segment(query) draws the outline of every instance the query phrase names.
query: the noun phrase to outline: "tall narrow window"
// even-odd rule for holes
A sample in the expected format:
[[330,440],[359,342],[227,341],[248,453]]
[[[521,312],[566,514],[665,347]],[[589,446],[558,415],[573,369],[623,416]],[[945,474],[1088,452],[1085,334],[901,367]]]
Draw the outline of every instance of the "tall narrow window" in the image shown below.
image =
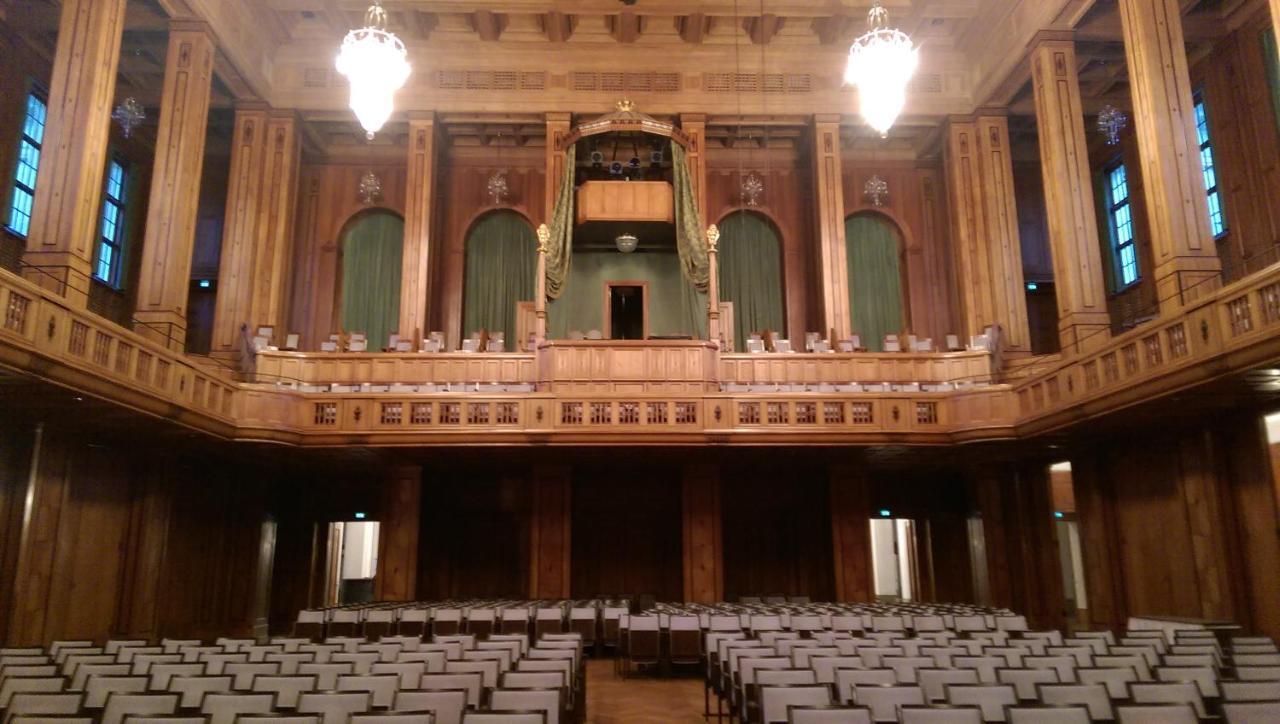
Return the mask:
[[1108,209],[1114,261],[1120,288],[1126,287],[1136,282],[1139,276],[1139,269],[1137,257],[1126,167],[1121,161],[1105,170],[1108,202]]
[[20,141],[14,188],[11,200],[9,214],[6,226],[13,232],[24,237],[28,234],[30,225],[38,168],[40,160],[47,110],[44,100],[34,92],[28,94],[26,111]]
[[97,259],[94,274],[96,278],[114,287],[120,287],[120,274],[122,263],[122,241],[124,222],[125,198],[125,167],[119,162],[111,159],[107,166]]
[[1194,94],[1194,106],[1198,144],[1199,142],[1202,172],[1207,193],[1211,229],[1215,238],[1223,236],[1227,231],[1226,221],[1219,192],[1212,146],[1210,138],[1205,102],[1201,91]]

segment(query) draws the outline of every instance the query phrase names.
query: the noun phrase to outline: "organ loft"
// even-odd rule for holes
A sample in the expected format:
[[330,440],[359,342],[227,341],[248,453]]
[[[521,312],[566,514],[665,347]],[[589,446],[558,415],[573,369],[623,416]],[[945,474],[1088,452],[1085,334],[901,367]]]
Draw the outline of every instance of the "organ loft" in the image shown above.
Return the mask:
[[1280,26],[1277,0],[0,0],[0,718],[7,724],[597,724],[726,720],[747,724],[1280,721]]

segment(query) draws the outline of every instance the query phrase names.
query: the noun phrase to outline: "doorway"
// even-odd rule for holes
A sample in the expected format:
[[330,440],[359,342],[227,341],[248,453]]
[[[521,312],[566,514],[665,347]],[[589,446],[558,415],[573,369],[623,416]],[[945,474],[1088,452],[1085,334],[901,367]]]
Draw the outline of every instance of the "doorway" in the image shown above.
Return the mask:
[[916,524],[914,520],[893,518],[882,510],[882,517],[870,520],[875,597],[877,601],[888,602],[912,601],[916,599],[920,590]]
[[606,323],[606,337],[615,340],[642,340],[647,338],[647,282],[639,281],[621,281],[606,283],[606,305],[608,312]]
[[377,571],[380,528],[379,522],[358,519],[353,521],[336,521],[329,524],[325,601],[327,606],[369,602],[374,599],[374,581]]

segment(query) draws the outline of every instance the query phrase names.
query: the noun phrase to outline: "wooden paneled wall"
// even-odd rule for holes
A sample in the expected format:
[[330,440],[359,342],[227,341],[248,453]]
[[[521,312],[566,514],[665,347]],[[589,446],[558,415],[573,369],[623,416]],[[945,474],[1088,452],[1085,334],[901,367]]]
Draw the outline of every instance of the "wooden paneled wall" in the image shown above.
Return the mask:
[[1184,429],[1169,429],[1107,445],[1098,445],[1073,457],[1073,476],[1081,531],[1091,622],[1095,626],[1121,627],[1130,615],[1157,615],[1220,618],[1239,622],[1248,630],[1274,636],[1280,635],[1280,586],[1274,573],[1280,566],[1280,522],[1265,432],[1257,415],[1243,412]]
[[1042,465],[1027,464],[980,471],[974,475],[975,498],[982,518],[989,589],[993,604],[1024,613],[1034,628],[1062,627],[1065,622],[1065,602],[1056,533],[1053,523],[1051,488],[1047,463]]
[[707,155],[707,195],[708,217],[703,224],[719,223],[730,214],[745,207],[741,193],[742,178],[753,171],[762,179],[765,189],[758,206],[749,208],[769,218],[779,234],[782,245],[782,261],[786,330],[779,330],[794,340],[803,340],[805,331],[818,331],[820,312],[811,308],[815,296],[809,292],[821,281],[813,277],[813,212],[812,178],[807,159],[793,152],[769,151],[767,163],[763,151],[711,148]]
[[[959,334],[958,300],[953,269],[943,171],[939,165],[910,162],[869,161],[846,157],[844,161],[844,208],[846,218],[861,212],[877,212],[887,217],[899,228],[905,248],[903,256],[907,267],[907,294],[913,333],[940,341],[948,334]],[[866,182],[876,174],[889,185],[889,196],[882,207],[876,208],[864,193]]]
[[814,600],[832,600],[835,590],[829,488],[823,468],[766,464],[746,466],[726,465],[722,471],[725,488],[722,494],[722,523],[726,596],[733,597],[743,595],[808,595]]
[[[511,209],[525,217],[534,229],[546,221],[545,196],[546,171],[544,154],[540,148],[489,147],[485,149],[446,147],[440,150],[436,181],[437,188],[435,248],[432,253],[434,264],[433,292],[427,315],[432,329],[445,331],[451,348],[456,348],[461,338],[465,269],[465,243],[467,233],[478,219],[486,213],[501,209]],[[489,177],[498,169],[505,169],[509,193],[499,204],[495,204],[487,190]]]
[[[320,341],[327,339],[329,334],[340,331],[340,299],[341,259],[340,236],[348,222],[357,214],[370,208],[382,208],[404,215],[406,172],[404,164],[318,164],[304,163],[300,172],[298,211],[296,218],[292,285],[293,295],[288,324],[289,331],[300,333],[301,349],[318,350]],[[382,182],[383,196],[381,201],[371,207],[359,201],[357,190],[361,177],[371,171],[378,175]]]
[[[262,482],[251,470],[229,465],[213,469],[203,462],[159,453],[140,457],[131,445],[86,440],[86,436],[65,428],[45,426],[28,447],[18,443],[4,461],[4,489],[0,510],[5,515],[0,554],[10,572],[3,593],[6,630],[2,639],[13,645],[34,645],[60,638],[144,637],[249,634],[266,623],[266,592],[259,590],[262,525],[268,520]],[[16,433],[15,442],[25,442],[24,434]]]
[[684,600],[681,521],[682,483],[679,468],[670,466],[628,466],[627,471],[608,468],[586,468],[575,470],[573,478],[572,547],[572,595],[577,598],[608,594],[654,595],[660,600]]
[[1255,260],[1248,270],[1253,271],[1280,259],[1272,248],[1280,242],[1280,134],[1261,36],[1273,32],[1272,20],[1267,8],[1260,8],[1256,16],[1217,45],[1213,51],[1191,68],[1192,87],[1203,92],[1208,114],[1219,184],[1228,224],[1227,233],[1218,241],[1218,251],[1225,267],[1238,265],[1262,253],[1273,252],[1265,259]]
[[506,477],[469,470],[460,474],[432,469],[424,472],[422,527],[420,533],[418,598],[491,597],[522,598],[528,596],[530,580],[530,531],[532,507],[527,477]]

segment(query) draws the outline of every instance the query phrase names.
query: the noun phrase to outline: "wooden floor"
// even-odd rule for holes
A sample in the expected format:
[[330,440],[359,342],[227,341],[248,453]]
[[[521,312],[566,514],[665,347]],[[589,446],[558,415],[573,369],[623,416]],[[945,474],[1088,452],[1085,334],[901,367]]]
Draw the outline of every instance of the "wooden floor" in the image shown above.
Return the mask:
[[588,684],[586,721],[590,724],[655,724],[660,723],[703,724],[703,687],[701,679],[690,676],[665,678],[653,677],[647,674],[622,679],[615,675],[613,660],[604,659],[587,661],[587,680]]

